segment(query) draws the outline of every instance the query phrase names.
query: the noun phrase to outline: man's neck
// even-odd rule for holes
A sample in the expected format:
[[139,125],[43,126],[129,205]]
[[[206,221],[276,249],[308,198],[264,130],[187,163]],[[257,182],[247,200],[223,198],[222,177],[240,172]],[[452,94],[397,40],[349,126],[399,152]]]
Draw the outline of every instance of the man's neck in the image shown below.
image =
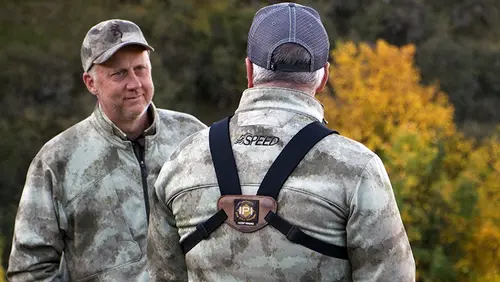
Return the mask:
[[144,131],[150,127],[154,120],[154,117],[150,108],[147,109],[143,114],[138,117],[134,119],[118,119],[110,117],[106,112],[106,110],[100,105],[103,114],[119,129],[126,135],[129,140],[133,140],[137,139],[140,135],[144,133]]
[[121,121],[115,122],[115,125],[127,135],[128,139],[133,140],[137,139],[151,124],[152,121],[149,118],[149,116],[147,112],[141,116],[137,119],[133,120]]
[[311,90],[311,86],[305,85],[295,84],[286,82],[276,81],[277,82],[272,82],[262,83],[258,85],[255,85],[255,87],[276,87],[287,88],[296,90],[304,92],[312,96],[313,98],[315,95],[315,91]]

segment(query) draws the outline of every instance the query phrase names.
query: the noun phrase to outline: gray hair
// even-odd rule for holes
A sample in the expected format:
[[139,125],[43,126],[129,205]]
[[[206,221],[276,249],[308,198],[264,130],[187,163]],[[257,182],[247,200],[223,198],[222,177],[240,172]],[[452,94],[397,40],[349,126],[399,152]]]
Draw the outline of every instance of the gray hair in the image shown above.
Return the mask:
[[[253,84],[256,86],[268,83],[281,84],[279,83],[288,84],[306,86],[313,91],[320,86],[324,73],[324,68],[321,68],[314,72],[290,72],[272,71],[253,64]],[[287,43],[276,48],[271,59],[273,63],[302,64],[309,64],[311,60],[311,56],[306,49],[299,45],[291,43]]]
[[267,83],[276,82],[281,82],[287,84],[295,84],[300,85],[309,86],[312,91],[316,89],[320,86],[322,79],[324,75],[324,67],[312,73],[308,72],[286,72],[272,71],[253,64],[253,84],[256,86]]

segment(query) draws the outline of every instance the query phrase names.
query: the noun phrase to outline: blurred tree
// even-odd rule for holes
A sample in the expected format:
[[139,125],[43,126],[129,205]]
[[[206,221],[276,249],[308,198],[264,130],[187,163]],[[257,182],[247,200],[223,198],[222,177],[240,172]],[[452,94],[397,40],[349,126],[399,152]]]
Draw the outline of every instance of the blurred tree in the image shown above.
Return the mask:
[[[497,81],[489,79],[491,73],[497,73],[496,60],[491,60],[500,55],[500,1],[492,0],[473,0],[461,1],[445,0],[441,1],[421,0],[386,0],[382,1],[366,0],[349,1],[338,0],[329,5],[321,4],[321,10],[327,16],[326,21],[331,24],[331,29],[343,40],[374,43],[378,39],[383,39],[393,45],[401,46],[411,43],[417,47],[417,57],[416,64],[421,71],[424,84],[433,84],[437,82],[448,95],[455,108],[455,120],[461,129],[465,129],[468,134],[483,136],[492,132],[496,123],[500,122],[500,117],[496,109],[500,108],[500,91],[497,86]],[[337,40],[338,36],[331,39]]]
[[464,256],[458,261],[457,268],[463,273],[474,272],[475,281],[489,281],[493,282],[500,281],[500,215],[498,211],[500,207],[500,183],[499,179],[500,173],[500,127],[498,127],[496,134],[484,140],[480,146],[470,154],[469,162],[469,166],[461,173],[459,182],[468,184],[477,190],[477,205],[475,215],[471,220],[474,231],[465,245],[465,251]]
[[[440,85],[449,93],[454,93],[450,98],[457,110],[457,115],[462,122],[469,116],[475,99],[474,94],[478,92],[479,87],[476,75],[477,70],[476,65],[474,51],[459,43],[448,36],[434,36],[420,45],[416,59],[421,67],[426,70],[432,68],[432,74],[442,74],[446,72],[453,72],[454,76],[438,76]],[[438,81],[433,81],[436,77],[431,76],[429,72],[427,78],[426,76],[422,83],[433,83]]]
[[[350,127],[349,134],[355,139],[366,144],[377,151],[385,149],[392,144],[388,143],[399,131],[406,132],[417,132],[425,141],[448,136],[454,133],[455,129],[453,122],[453,109],[448,102],[446,95],[438,90],[438,86],[420,86],[420,73],[414,68],[413,59],[415,48],[412,44],[399,49],[381,40],[376,43],[373,49],[368,44],[362,43],[358,47],[353,43],[338,44],[332,55],[334,59],[330,82],[335,88],[335,100],[331,101],[334,110],[326,112],[327,118],[333,120],[337,126]],[[355,107],[363,103],[364,107]]]
[[0,265],[0,282],[2,282],[6,281],[6,280],[5,276],[6,277],[3,267]]
[[[498,241],[500,222],[492,214],[499,206],[498,200],[488,205],[483,203],[484,195],[499,194],[498,186],[491,186],[490,181],[498,181],[498,167],[494,167],[500,159],[500,154],[496,150],[500,144],[497,139],[491,139],[487,149],[480,148],[473,150],[474,142],[457,132],[453,120],[453,108],[446,96],[436,85],[427,86],[420,84],[420,75],[414,64],[415,46],[407,45],[399,48],[380,40],[373,46],[363,43],[339,43],[332,53],[333,61],[330,77],[330,81],[335,91],[333,96],[325,91],[319,97],[325,106],[325,116],[332,126],[346,136],[362,142],[381,156],[389,173],[417,263],[418,281],[470,281],[476,277],[483,277],[497,266],[498,250]],[[482,244],[493,248],[492,255],[476,261],[470,249]],[[466,177],[485,174],[493,179]],[[483,165],[486,156],[489,152],[490,165]]]
[[[6,277],[2,261],[2,257],[0,256],[0,282],[4,282]],[[3,236],[0,236],[0,255],[4,247],[4,241]]]

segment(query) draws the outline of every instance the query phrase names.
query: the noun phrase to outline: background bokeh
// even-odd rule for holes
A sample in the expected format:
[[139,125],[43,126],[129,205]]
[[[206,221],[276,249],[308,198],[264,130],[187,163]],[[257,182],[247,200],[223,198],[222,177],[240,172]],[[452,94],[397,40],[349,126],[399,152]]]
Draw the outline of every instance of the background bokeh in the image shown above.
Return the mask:
[[[306,0],[297,2],[310,5],[320,12],[331,39],[331,74],[328,86],[318,97],[324,105],[329,126],[340,131],[344,135],[364,143],[382,157],[392,182],[417,263],[418,281],[500,281],[500,78],[500,0]],[[6,270],[15,214],[29,163],[43,144],[55,135],[90,114],[95,104],[95,98],[87,92],[81,78],[80,46],[87,30],[97,22],[112,18],[129,19],[139,24],[149,42],[157,50],[152,53],[153,73],[156,90],[154,102],[159,107],[189,112],[208,124],[233,112],[246,85],[244,60],[247,34],[253,15],[258,8],[279,1],[235,0],[108,0],[98,1],[0,0],[0,172],[0,263]],[[4,271],[0,266],[0,282]]]

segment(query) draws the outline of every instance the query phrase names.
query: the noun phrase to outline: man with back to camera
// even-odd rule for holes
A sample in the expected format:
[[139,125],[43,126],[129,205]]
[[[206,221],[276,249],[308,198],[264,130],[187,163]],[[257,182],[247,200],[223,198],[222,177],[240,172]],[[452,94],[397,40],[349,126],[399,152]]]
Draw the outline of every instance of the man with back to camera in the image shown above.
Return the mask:
[[148,253],[150,264],[150,278],[155,281],[415,281],[415,263],[387,173],[380,158],[362,144],[337,134],[323,126],[323,107],[313,96],[323,89],[328,79],[329,39],[318,14],[313,8],[291,3],[282,3],[261,8],[255,15],[248,35],[247,60],[248,89],[244,91],[238,108],[233,116],[216,123],[183,141],[165,164],[154,187],[159,200],[152,209],[148,238]]
[[[152,100],[154,93],[149,53],[154,49],[149,46],[140,29],[135,23],[126,20],[114,19],[99,23],[91,28],[86,35],[81,48],[81,56],[84,73],[83,80],[88,90],[97,97],[97,106],[89,117],[61,133],[45,144],[31,163],[17,213],[13,242],[7,275],[10,281],[149,281],[146,250],[149,210],[149,200],[153,192],[153,186],[162,165],[181,140],[206,127],[196,118],[188,114],[155,108]],[[64,278],[59,270],[60,265],[66,268],[68,277]]]

